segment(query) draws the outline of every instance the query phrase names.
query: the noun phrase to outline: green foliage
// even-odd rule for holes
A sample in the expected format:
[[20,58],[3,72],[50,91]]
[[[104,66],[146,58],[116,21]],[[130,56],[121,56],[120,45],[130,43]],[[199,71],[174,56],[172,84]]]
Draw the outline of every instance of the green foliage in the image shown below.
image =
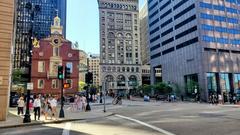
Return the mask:
[[154,85],[154,92],[155,94],[159,94],[163,95],[172,93],[173,90],[171,86],[164,82],[161,82]]
[[19,69],[15,69],[15,71],[14,69],[12,75],[13,81],[12,79],[13,83],[13,84],[17,84],[21,83],[23,74],[23,71]]
[[150,94],[152,89],[152,86],[150,85],[145,84],[141,86],[140,86],[136,89],[138,89],[138,92],[139,90],[141,94],[142,93],[146,95],[146,94]]

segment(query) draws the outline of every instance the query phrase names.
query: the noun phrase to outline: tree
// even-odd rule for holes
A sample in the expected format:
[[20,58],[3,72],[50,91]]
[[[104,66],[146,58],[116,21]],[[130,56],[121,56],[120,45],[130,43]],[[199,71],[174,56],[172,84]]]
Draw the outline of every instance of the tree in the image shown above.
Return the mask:
[[14,84],[18,84],[22,82],[23,71],[19,69],[15,69],[12,74],[13,81],[12,79],[13,83]]
[[83,91],[84,90],[84,86],[86,86],[86,83],[81,81],[79,83],[79,92]]
[[157,94],[163,94],[161,95],[170,94],[172,91],[172,87],[166,83],[165,82],[161,82],[154,85],[154,93]]
[[147,95],[151,94],[151,92],[152,86],[150,85],[145,84],[140,86],[137,88],[139,94],[141,95],[142,94]]

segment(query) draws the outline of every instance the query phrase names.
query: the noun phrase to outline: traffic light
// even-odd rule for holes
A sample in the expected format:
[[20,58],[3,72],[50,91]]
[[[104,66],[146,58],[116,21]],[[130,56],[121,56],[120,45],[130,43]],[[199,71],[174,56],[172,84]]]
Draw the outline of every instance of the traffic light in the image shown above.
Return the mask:
[[70,83],[64,83],[64,86],[63,84],[64,89],[67,89],[71,87]]
[[88,84],[92,84],[93,82],[93,73],[89,72],[85,74],[85,82]]
[[70,68],[66,66],[65,69],[65,78],[69,79],[71,74],[71,69]]
[[58,68],[58,79],[62,80],[64,78],[63,71],[63,66],[59,65]]

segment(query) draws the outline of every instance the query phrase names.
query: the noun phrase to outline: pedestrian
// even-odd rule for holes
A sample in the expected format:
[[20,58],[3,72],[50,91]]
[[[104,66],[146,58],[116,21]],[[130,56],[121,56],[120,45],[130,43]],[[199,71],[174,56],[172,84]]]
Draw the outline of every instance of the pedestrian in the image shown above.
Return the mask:
[[223,104],[223,99],[221,94],[219,94],[218,97],[219,104]]
[[37,114],[38,116],[38,120],[40,120],[40,111],[41,105],[41,101],[39,97],[40,96],[37,96],[34,101],[33,103],[34,111],[34,117],[36,121]]
[[85,96],[82,96],[82,111],[86,111],[86,101],[87,103],[86,99],[87,100]]
[[182,94],[181,96],[181,100],[183,103],[184,99],[184,96]]
[[55,98],[57,98],[55,95],[54,99],[52,96],[50,102],[52,113],[51,118],[51,120],[53,115],[55,118],[56,121],[57,119],[57,99]]
[[24,98],[22,97],[20,97],[17,103],[18,103],[18,115],[22,114],[23,116],[23,109],[25,105]]
[[70,97],[70,107],[71,111],[74,111],[75,109],[75,101],[74,103],[75,99],[74,97]]
[[81,96],[78,95],[77,98],[77,110],[81,110],[82,108],[82,100]]
[[44,105],[43,106],[44,112],[45,120],[47,120],[48,115],[51,114],[51,107],[49,101],[49,100],[46,96],[46,99],[44,101]]

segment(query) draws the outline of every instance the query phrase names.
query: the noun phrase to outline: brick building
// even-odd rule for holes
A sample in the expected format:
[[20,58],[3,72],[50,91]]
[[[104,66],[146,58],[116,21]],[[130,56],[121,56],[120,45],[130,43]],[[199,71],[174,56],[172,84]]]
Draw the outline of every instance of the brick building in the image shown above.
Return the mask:
[[60,94],[61,90],[61,82],[57,77],[57,71],[58,65],[61,65],[69,67],[71,72],[71,78],[69,79],[64,80],[64,82],[67,82],[71,84],[71,88],[64,90],[65,95],[66,94],[72,94],[77,92],[78,90],[79,74],[78,75],[79,55],[79,50],[72,49],[72,43],[69,41],[63,38],[62,33],[62,28],[60,25],[60,18],[55,16],[54,21],[54,25],[51,26],[51,36],[47,38],[43,39],[40,40],[39,44],[34,44],[33,49],[32,65],[32,69],[31,76],[34,87],[33,93],[50,94]]

